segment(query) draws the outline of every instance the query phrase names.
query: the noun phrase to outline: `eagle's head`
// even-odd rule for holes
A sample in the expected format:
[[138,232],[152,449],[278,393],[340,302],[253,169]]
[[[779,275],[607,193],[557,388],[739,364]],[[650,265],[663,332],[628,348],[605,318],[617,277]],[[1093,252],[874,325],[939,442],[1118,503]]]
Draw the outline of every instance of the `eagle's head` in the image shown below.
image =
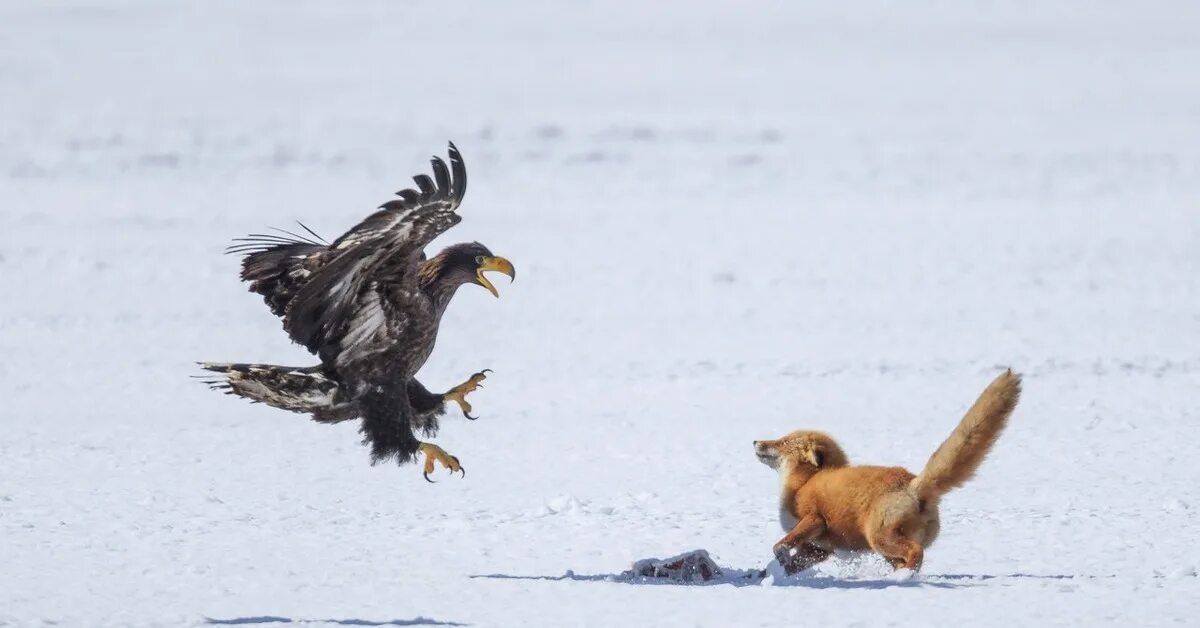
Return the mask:
[[452,290],[465,283],[473,283],[488,289],[494,296],[499,297],[497,289],[483,274],[487,271],[501,272],[515,281],[515,269],[510,261],[502,257],[493,255],[487,247],[477,242],[453,244],[422,263],[419,272],[421,285],[426,288],[436,286],[448,288]]

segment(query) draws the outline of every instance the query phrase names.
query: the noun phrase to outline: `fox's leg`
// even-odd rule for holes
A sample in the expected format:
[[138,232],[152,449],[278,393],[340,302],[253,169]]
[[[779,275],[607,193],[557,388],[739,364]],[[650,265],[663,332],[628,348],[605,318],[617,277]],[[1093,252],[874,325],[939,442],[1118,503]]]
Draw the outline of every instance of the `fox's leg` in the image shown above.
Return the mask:
[[879,538],[871,539],[874,550],[885,558],[896,569],[906,568],[915,571],[919,571],[923,560],[923,554],[924,548],[918,543],[903,534],[901,530],[896,529]]
[[[924,548],[938,532],[936,504],[923,504],[912,493],[900,491],[880,497],[872,507],[867,522],[864,526],[868,543],[873,551],[882,556],[896,569],[906,568],[918,571],[923,560]],[[926,533],[933,533],[930,537],[926,538]]]
[[796,525],[779,541],[774,546],[774,555],[787,574],[791,575],[799,572],[825,560],[831,555],[830,551],[817,547],[810,542],[822,533],[826,527],[820,515],[809,514],[800,518]]
[[828,550],[822,549],[810,543],[805,543],[797,548],[792,556],[788,558],[786,562],[781,561],[781,565],[785,567],[785,572],[789,575],[794,575],[828,559],[833,554]]

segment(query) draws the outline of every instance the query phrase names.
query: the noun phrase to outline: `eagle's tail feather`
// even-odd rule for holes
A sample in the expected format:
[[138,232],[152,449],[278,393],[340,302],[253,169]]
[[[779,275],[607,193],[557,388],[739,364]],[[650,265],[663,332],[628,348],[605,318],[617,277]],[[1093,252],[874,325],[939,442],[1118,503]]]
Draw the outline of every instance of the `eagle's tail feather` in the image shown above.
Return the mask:
[[219,390],[278,408],[296,412],[311,413],[316,421],[333,423],[353,418],[357,414],[351,405],[339,401],[339,383],[323,372],[322,367],[292,367],[261,364],[235,363],[203,363],[199,366],[219,376],[196,376],[199,380],[215,390]]

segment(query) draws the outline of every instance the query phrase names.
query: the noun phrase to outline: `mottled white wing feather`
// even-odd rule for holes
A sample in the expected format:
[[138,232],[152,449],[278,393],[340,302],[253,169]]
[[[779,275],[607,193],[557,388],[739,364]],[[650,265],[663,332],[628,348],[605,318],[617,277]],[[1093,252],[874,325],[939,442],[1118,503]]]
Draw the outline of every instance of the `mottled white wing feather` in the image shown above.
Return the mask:
[[[462,219],[454,212],[461,202],[466,182],[464,166],[457,149],[450,144],[450,168],[439,158],[432,159],[436,181],[425,175],[413,177],[421,191],[401,190],[398,199],[385,204],[332,244],[329,249],[337,253],[336,258],[311,276],[305,285],[288,304],[283,325],[293,339],[320,356],[323,362],[343,366],[386,350],[400,349],[407,340],[405,319],[413,313],[407,310],[417,292],[417,266],[426,245]],[[390,296],[391,303],[382,302]]]

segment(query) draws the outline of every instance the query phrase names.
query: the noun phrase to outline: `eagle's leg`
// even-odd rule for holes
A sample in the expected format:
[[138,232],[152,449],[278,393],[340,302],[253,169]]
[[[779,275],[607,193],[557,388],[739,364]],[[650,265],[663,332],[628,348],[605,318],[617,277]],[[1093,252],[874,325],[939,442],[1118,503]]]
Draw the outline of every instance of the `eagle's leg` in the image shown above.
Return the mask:
[[468,380],[444,393],[443,398],[446,401],[453,401],[457,403],[461,409],[465,417],[470,420],[474,420],[478,418],[470,414],[472,407],[465,397],[470,392],[482,387],[481,382],[486,378],[486,374],[492,371],[489,368],[473,374]]
[[460,464],[458,458],[449,454],[439,446],[431,443],[421,442],[418,450],[426,456],[423,471],[423,475],[427,481],[432,482],[429,478],[429,474],[433,472],[435,468],[435,461],[440,463],[451,471],[451,473],[460,472],[465,478],[465,471]]

